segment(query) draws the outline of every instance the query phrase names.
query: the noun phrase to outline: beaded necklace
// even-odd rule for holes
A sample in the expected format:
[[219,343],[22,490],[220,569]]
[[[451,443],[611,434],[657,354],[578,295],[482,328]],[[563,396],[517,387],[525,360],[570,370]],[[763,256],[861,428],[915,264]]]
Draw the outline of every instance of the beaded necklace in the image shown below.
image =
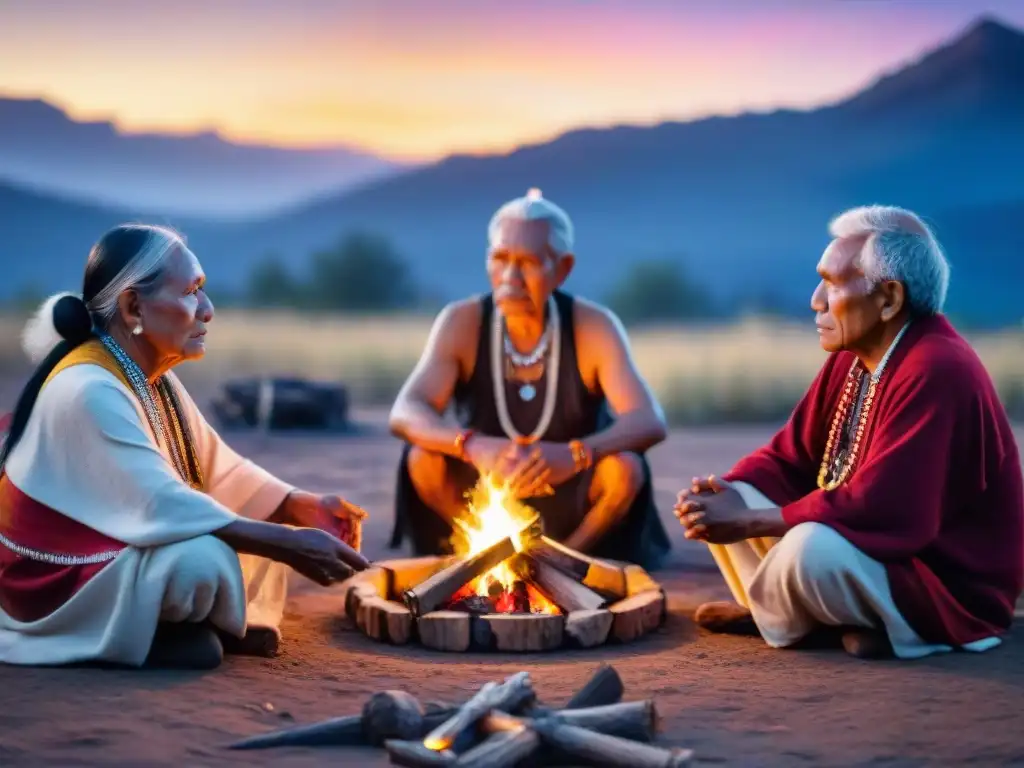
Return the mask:
[[547,431],[553,417],[557,394],[558,374],[560,359],[560,317],[554,299],[550,298],[548,304],[550,331],[550,354],[547,373],[548,377],[542,413],[534,430],[529,436],[524,437],[513,425],[508,408],[502,368],[502,359],[504,355],[504,346],[501,342],[504,331],[504,321],[497,309],[493,311],[491,333],[491,355],[492,377],[498,418],[503,430],[510,439],[530,442],[534,442],[541,439]]
[[111,336],[105,334],[100,336],[101,341],[114,358],[142,405],[150,426],[159,444],[167,447],[175,469],[183,481],[195,490],[203,490],[203,477],[191,431],[186,420],[181,417],[182,407],[178,396],[167,375],[162,376],[151,386],[145,375],[135,362]]
[[864,433],[881,378],[891,355],[909,326],[907,322],[896,336],[873,373],[868,377],[859,360],[855,360],[848,373],[842,394],[833,418],[817,479],[817,485],[820,489],[831,491],[838,487],[848,479],[854,468],[861,451]]

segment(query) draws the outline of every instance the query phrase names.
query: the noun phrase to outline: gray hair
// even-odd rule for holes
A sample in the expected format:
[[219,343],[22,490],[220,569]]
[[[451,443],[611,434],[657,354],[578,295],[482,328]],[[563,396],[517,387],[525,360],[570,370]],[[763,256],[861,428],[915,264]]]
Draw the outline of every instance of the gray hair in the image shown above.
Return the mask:
[[183,236],[165,226],[141,224],[125,224],[118,228],[143,231],[149,234],[139,251],[130,259],[113,279],[86,304],[97,328],[106,329],[117,312],[119,296],[128,290],[134,290],[143,295],[153,292],[159,285],[167,258],[176,248],[186,248]]
[[509,218],[532,221],[544,221],[548,223],[550,233],[548,243],[552,250],[559,256],[574,252],[574,228],[571,219],[563,209],[543,197],[539,189],[534,188],[529,190],[525,196],[512,200],[502,205],[492,217],[488,227],[489,244],[493,246],[496,241],[502,221]]
[[944,252],[931,230],[917,214],[900,207],[874,205],[854,208],[839,215],[830,223],[829,230],[833,238],[844,239],[865,237],[866,241],[861,252],[861,267],[872,289],[885,280],[896,280],[904,285],[911,311],[915,315],[935,315],[942,311],[948,290],[950,269]]

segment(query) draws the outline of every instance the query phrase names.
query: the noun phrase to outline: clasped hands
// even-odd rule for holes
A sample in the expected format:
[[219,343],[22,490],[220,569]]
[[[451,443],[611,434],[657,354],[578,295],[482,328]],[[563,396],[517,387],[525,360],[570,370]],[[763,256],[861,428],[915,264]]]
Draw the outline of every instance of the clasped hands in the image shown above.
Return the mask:
[[522,444],[504,439],[485,436],[473,436],[465,443],[465,458],[482,476],[493,475],[509,487],[516,498],[533,498],[552,495],[555,487],[575,476],[578,470],[571,450],[568,444],[545,442]]
[[712,475],[705,478],[693,477],[691,487],[680,492],[673,510],[685,530],[684,536],[688,539],[717,544],[728,544],[764,535],[771,535],[766,529],[767,510],[749,509],[739,492],[727,482]]

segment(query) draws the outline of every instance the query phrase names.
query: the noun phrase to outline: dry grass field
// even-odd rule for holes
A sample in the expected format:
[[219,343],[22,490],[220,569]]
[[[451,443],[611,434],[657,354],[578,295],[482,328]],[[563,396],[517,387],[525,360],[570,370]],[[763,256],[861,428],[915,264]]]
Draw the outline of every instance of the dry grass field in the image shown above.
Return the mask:
[[[783,323],[752,318],[729,325],[652,327],[633,330],[630,335],[637,362],[674,424],[774,421],[785,415],[812,378],[824,359],[811,323]],[[351,389],[356,403],[370,406],[389,403],[414,365],[429,334],[431,318],[402,316],[354,317],[302,315],[295,313],[220,311],[210,331],[208,357],[200,364],[184,367],[183,377],[221,380],[226,375],[293,375],[345,382]],[[1024,333],[1018,328],[999,333],[988,333],[970,337],[995,380],[1011,413],[1024,418]],[[8,313],[0,318],[0,362],[6,366],[22,359],[18,338],[24,317]]]

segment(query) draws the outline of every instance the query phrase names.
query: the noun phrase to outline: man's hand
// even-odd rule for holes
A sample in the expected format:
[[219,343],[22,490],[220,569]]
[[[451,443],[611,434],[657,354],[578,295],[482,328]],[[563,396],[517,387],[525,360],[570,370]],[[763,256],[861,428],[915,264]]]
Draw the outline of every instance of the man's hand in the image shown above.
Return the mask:
[[577,474],[577,469],[571,450],[567,444],[544,442],[528,446],[518,446],[507,479],[517,498],[532,498],[554,494],[554,486],[558,486]]
[[516,446],[509,439],[474,435],[464,444],[464,453],[466,461],[476,469],[481,476],[485,476],[495,472],[500,472],[508,457]]
[[362,522],[369,516],[366,511],[336,495],[320,495],[302,492],[296,492],[288,496],[283,506],[282,522],[300,527],[317,529],[328,533],[344,542],[358,552],[361,548]]
[[750,510],[738,492],[728,484],[712,476],[705,478],[693,478],[691,487],[679,493],[674,512],[685,529],[685,538],[719,544],[733,543],[757,536],[762,516],[759,510]]

